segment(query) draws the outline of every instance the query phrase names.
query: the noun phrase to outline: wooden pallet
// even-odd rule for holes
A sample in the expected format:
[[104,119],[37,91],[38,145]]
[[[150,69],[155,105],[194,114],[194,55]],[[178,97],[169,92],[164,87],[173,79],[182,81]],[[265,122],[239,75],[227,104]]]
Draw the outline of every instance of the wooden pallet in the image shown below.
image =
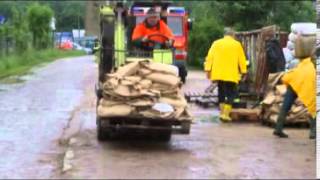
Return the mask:
[[217,95],[213,93],[208,93],[192,92],[187,92],[186,94],[185,92],[185,97],[187,101],[187,102],[196,103],[199,98],[208,98],[217,97]]
[[[217,95],[213,93],[207,93],[191,92],[187,92],[189,93],[185,93],[185,97],[188,103],[195,103],[200,106],[204,108],[213,107],[217,106],[218,104],[218,95]],[[240,101],[242,102],[237,102],[233,103],[233,108],[247,108],[247,102]]]
[[196,102],[198,105],[204,108],[207,108],[215,106],[218,104],[218,99],[216,98],[198,98]]

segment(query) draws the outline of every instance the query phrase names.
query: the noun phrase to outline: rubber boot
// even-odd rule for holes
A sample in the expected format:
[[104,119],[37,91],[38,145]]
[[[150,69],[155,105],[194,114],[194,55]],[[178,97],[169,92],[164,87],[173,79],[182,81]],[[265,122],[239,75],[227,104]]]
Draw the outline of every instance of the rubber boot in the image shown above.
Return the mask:
[[222,119],[224,122],[231,122],[232,120],[230,116],[230,113],[232,109],[232,105],[228,104],[225,104],[224,107],[224,111]]
[[286,120],[286,114],[284,112],[280,112],[280,113],[277,120],[275,128],[275,131],[273,133],[274,135],[279,137],[282,138],[288,138],[288,135],[283,132],[283,128],[285,120]]
[[223,117],[224,111],[224,103],[220,103],[219,105],[220,109],[220,113],[219,118],[222,119],[223,119],[224,115]]
[[315,139],[316,137],[316,120],[312,118],[310,120],[310,133],[309,138],[311,139]]

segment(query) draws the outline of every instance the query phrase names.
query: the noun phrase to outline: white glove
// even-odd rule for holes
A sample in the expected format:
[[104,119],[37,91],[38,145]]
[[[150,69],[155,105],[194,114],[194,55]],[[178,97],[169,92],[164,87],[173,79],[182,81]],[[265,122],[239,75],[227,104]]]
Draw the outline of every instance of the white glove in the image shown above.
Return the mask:
[[165,42],[166,46],[169,47],[173,45],[173,40],[169,40]]
[[142,42],[147,42],[148,38],[148,36],[144,36],[142,39]]

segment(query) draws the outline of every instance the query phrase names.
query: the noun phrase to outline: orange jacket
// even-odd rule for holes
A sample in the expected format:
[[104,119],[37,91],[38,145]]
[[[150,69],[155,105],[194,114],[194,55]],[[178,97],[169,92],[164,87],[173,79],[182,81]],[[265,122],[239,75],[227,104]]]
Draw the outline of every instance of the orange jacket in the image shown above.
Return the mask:
[[[132,40],[136,40],[145,36],[148,36],[154,34],[160,34],[165,36],[169,38],[169,39],[173,39],[173,34],[170,28],[161,20],[160,20],[158,26],[150,28],[146,27],[145,21],[137,25],[134,30],[132,36]],[[149,39],[158,42],[163,43],[167,40],[165,38],[158,36],[154,36]]]

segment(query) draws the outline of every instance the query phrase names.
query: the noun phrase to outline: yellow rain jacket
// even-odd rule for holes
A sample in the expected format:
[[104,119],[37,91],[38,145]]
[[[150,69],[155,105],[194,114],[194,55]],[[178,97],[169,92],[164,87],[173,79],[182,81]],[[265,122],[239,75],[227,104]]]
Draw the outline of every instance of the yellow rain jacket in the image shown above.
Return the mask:
[[247,73],[246,58],[244,54],[244,51],[240,42],[236,41],[235,39],[230,36],[225,36],[225,37],[216,41],[212,44],[210,49],[208,52],[205,63],[205,71],[210,72],[210,80],[218,80],[231,82],[238,83],[240,79],[238,74],[243,74]]
[[313,119],[316,115],[316,71],[314,66],[312,62],[311,63],[311,58],[304,58],[297,66],[297,67],[291,70],[285,74],[282,78],[282,82],[287,85],[290,85],[296,93],[298,97],[303,103],[307,108],[309,112],[312,115]]

